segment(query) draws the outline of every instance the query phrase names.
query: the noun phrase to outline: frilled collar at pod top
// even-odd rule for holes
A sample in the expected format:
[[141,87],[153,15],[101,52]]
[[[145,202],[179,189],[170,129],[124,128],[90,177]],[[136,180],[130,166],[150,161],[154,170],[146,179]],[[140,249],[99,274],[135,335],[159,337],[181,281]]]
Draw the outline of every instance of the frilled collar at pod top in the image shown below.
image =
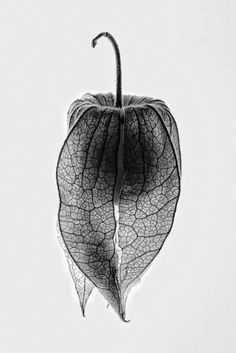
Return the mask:
[[95,286],[123,321],[126,321],[125,306],[129,291],[140,279],[162,247],[172,227],[180,192],[181,158],[177,125],[169,109],[162,100],[142,96],[122,95],[121,80],[121,65],[119,49],[115,39],[107,32],[102,32],[91,42],[94,48],[99,38],[104,37],[110,40],[115,50],[117,74],[116,94],[87,94],[70,105],[68,115],[68,133],[60,152],[56,172],[60,203],[58,215],[59,239],[66,255],[84,316],[85,306],[92,291]]

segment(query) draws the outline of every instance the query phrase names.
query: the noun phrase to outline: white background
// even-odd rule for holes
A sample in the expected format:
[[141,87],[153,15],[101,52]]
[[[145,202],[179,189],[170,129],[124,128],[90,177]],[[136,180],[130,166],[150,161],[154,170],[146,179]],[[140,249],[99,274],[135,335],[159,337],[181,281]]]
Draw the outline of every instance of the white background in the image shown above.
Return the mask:
[[[1,1],[0,18],[0,111],[1,115],[0,146],[1,181],[0,186],[1,227],[0,266],[0,351],[4,353],[106,353],[111,352],[134,353],[236,353],[236,347],[236,228],[235,224],[236,198],[235,138],[236,134],[236,0],[103,1],[31,1]],[[55,171],[58,154],[66,134],[66,114],[70,104],[84,92],[106,92],[115,90],[115,61],[112,46],[105,38],[101,39],[95,50],[91,48],[91,39],[102,31],[110,31],[120,45],[123,73],[123,92],[162,98],[170,107],[179,127],[183,162],[182,192],[173,229],[162,250],[128,302],[126,317],[132,321],[127,325],[121,321],[97,291],[88,303],[86,319],[82,318],[79,305],[64,255],[56,239],[56,217],[58,205]]]

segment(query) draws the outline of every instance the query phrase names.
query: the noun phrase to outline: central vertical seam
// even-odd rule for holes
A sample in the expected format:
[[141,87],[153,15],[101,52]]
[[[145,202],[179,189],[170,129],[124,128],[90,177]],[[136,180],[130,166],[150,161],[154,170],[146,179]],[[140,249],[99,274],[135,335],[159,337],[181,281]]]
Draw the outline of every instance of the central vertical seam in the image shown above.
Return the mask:
[[114,192],[114,207],[115,225],[116,223],[114,237],[115,251],[118,257],[117,271],[119,269],[121,261],[121,249],[119,246],[119,236],[118,238],[119,230],[119,206],[121,189],[123,184],[124,174],[124,109],[121,109],[121,112],[119,118],[119,143],[117,161],[117,171],[116,182]]
[[125,305],[119,275],[120,268],[121,262],[122,251],[119,245],[119,213],[120,196],[124,178],[124,120],[125,118],[124,109],[122,108],[119,115],[119,142],[117,158],[117,166],[116,171],[117,169],[116,181],[114,191],[113,205],[114,209],[115,225],[114,241],[116,264],[116,269],[115,280],[118,292],[119,300],[119,314],[125,322]]

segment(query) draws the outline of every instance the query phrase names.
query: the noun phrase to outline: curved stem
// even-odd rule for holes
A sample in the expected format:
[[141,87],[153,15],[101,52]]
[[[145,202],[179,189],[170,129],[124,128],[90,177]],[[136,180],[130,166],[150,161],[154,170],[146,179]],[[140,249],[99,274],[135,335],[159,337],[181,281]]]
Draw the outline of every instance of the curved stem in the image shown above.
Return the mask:
[[115,51],[116,59],[116,70],[117,74],[116,89],[116,99],[115,106],[119,108],[122,108],[122,90],[121,81],[122,83],[121,76],[121,64],[119,47],[118,47],[117,43],[111,34],[107,32],[102,32],[92,40],[92,45],[93,49],[96,45],[98,39],[104,36],[108,38],[111,42]]

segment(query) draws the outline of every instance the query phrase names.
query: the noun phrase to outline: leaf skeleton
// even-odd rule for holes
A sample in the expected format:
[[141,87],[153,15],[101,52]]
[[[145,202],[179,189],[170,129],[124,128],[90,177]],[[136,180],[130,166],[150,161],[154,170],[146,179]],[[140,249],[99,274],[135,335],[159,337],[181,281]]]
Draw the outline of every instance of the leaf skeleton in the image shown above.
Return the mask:
[[68,113],[68,133],[60,152],[56,170],[56,175],[60,201],[58,214],[59,240],[65,252],[81,305],[83,316],[87,300],[95,286],[106,300],[118,314],[122,320],[126,321],[126,302],[129,291],[139,280],[161,249],[172,227],[180,192],[181,166],[181,158],[178,132],[176,123],[169,109],[162,100],[133,95],[122,95],[121,82],[121,65],[119,48],[113,36],[107,32],[102,32],[91,42],[94,48],[99,38],[108,37],[115,51],[117,73],[116,94],[86,94],[71,104]]

